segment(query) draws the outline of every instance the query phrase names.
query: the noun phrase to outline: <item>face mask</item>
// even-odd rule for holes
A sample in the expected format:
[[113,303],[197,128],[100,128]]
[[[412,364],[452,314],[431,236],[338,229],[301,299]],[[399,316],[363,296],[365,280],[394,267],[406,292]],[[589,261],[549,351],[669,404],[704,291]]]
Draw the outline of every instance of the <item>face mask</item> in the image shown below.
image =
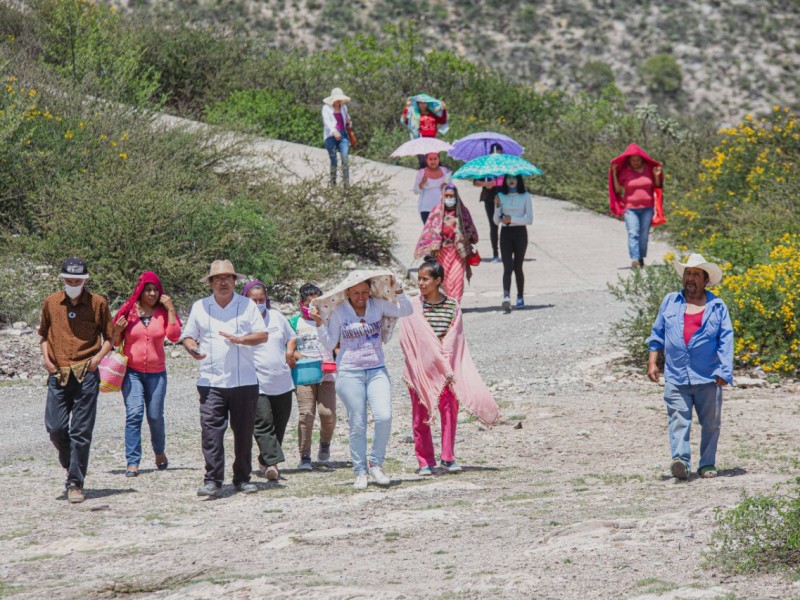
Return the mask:
[[301,303],[300,302],[300,306],[302,317],[305,319],[310,320],[311,318],[309,313],[309,309]]
[[64,284],[65,291],[68,297],[72,299],[77,299],[80,295],[83,289],[83,285],[77,286],[72,286]]
[[258,308],[262,315],[265,315],[268,309],[268,308],[266,303],[262,304],[256,303],[257,308]]
[[456,204],[456,198],[454,197],[446,197],[444,200],[444,205],[448,208],[453,208]]

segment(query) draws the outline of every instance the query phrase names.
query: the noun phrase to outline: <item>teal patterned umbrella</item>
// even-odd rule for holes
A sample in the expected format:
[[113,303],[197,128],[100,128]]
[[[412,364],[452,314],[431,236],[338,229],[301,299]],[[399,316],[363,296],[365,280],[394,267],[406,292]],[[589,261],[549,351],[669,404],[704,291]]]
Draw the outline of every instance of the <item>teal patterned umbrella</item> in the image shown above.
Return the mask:
[[506,154],[492,154],[473,159],[465,164],[453,174],[453,178],[474,180],[507,175],[523,176],[542,175],[542,171],[537,167],[523,158]]

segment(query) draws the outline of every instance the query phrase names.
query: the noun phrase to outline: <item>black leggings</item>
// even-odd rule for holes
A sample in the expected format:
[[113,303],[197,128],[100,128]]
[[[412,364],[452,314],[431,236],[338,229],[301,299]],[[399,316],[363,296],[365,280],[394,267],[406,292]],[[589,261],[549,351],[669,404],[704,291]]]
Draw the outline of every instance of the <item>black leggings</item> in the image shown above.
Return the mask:
[[528,243],[527,226],[502,226],[500,233],[500,247],[503,265],[503,289],[505,295],[510,295],[512,271],[515,276],[518,297],[522,297],[524,293],[524,282],[523,263]]
[[493,219],[495,210],[494,200],[497,194],[497,188],[483,188],[480,197],[480,201],[484,203],[484,207],[486,212],[489,224],[491,245],[494,258],[499,255],[498,248],[498,226],[495,224]]

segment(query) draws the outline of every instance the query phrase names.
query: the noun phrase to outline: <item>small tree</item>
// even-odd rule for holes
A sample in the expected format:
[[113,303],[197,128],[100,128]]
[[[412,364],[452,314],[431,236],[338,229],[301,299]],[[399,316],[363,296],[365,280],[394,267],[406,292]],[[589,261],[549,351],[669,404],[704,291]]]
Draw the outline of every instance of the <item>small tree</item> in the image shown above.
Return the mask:
[[615,83],[615,77],[610,65],[602,61],[590,61],[583,65],[580,72],[579,79],[584,89],[589,93],[596,94],[602,91],[606,87]]
[[674,58],[669,54],[663,53],[649,57],[640,70],[640,75],[650,93],[657,97],[676,97],[682,91],[682,73],[680,67]]

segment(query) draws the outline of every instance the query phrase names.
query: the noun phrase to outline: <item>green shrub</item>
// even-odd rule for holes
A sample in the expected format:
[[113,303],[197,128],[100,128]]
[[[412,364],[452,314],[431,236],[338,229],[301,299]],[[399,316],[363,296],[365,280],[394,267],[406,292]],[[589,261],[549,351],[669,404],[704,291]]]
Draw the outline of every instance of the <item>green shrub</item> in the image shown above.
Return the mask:
[[610,65],[603,61],[589,61],[581,67],[580,76],[580,80],[584,88],[591,93],[598,93],[608,86],[615,84],[615,77]]
[[626,305],[626,316],[614,325],[613,331],[627,351],[630,358],[635,364],[645,365],[648,357],[648,352],[646,340],[650,333],[662,301],[668,293],[679,291],[682,287],[680,279],[672,266],[667,264],[649,266],[634,270],[626,277],[619,276],[616,284],[609,284],[609,291],[616,300]]
[[789,570],[796,572],[800,563],[800,477],[794,481],[789,494],[743,494],[743,499],[737,506],[729,510],[717,509],[715,515],[716,531],[712,534],[710,550],[705,555],[710,565],[716,565],[728,572],[735,573],[767,572],[779,570]]
[[153,69],[144,65],[141,60],[142,47],[130,30],[122,22],[115,8],[100,3],[83,0],[37,0],[35,8],[41,27],[44,60],[55,67],[59,73],[79,83],[87,80],[93,82],[106,97],[139,106],[150,101],[158,86],[158,73]]
[[671,54],[662,53],[652,56],[645,61],[640,70],[640,75],[648,90],[656,97],[675,97],[682,89],[682,72],[677,62]]
[[298,100],[282,90],[274,89],[236,91],[225,100],[208,107],[206,114],[206,120],[211,123],[237,127],[246,127],[262,135],[283,140],[311,145],[319,145],[322,137],[321,112],[303,106]]

